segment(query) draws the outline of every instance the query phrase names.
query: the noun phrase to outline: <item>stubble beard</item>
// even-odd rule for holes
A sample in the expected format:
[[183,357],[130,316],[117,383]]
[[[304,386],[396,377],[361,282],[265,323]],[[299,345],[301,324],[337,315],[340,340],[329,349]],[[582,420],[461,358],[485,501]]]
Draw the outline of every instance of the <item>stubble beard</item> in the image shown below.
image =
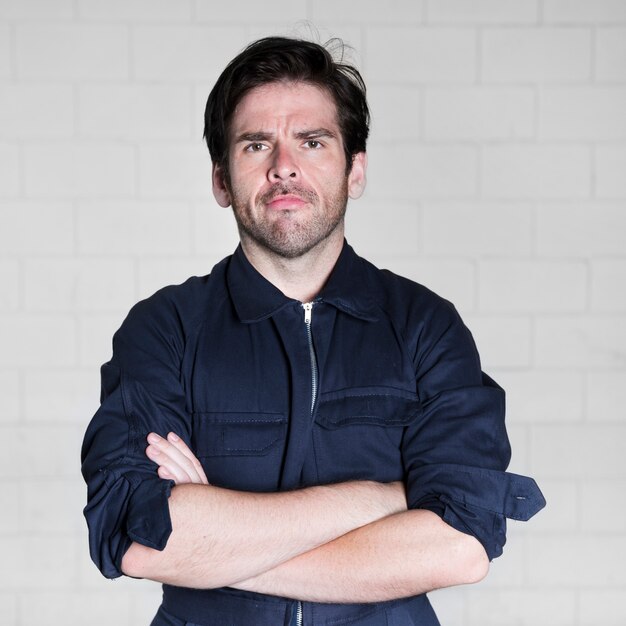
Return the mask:
[[283,210],[276,219],[253,219],[244,202],[238,196],[236,189],[230,190],[233,211],[238,227],[241,240],[250,239],[256,244],[285,259],[294,259],[302,256],[330,237],[335,230],[343,223],[347,206],[348,192],[347,178],[337,192],[328,198],[325,209],[321,208],[318,194],[312,190],[294,185],[277,185],[259,197],[256,203],[256,215],[264,215],[263,206],[279,195],[294,194],[304,199],[310,206],[305,210],[309,215],[302,216],[303,210]]

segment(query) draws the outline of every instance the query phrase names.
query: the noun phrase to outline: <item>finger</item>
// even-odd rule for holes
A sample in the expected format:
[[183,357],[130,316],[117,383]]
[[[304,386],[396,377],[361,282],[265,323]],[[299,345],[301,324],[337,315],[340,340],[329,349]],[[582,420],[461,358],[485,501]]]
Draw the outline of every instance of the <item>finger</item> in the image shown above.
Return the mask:
[[175,432],[170,432],[167,437],[168,441],[183,454],[187,457],[192,464],[198,476],[203,484],[208,484],[208,481],[202,465],[199,460],[181,438]]
[[148,437],[149,446],[146,450],[147,456],[158,465],[167,469],[174,479],[179,484],[192,482],[201,484],[202,480],[191,460],[165,439],[154,433],[150,433]]
[[174,462],[168,455],[163,453],[156,445],[150,444],[146,449],[146,454],[150,460],[157,464],[157,472],[160,478],[174,480],[176,484],[183,484],[192,482],[191,478],[184,469]]

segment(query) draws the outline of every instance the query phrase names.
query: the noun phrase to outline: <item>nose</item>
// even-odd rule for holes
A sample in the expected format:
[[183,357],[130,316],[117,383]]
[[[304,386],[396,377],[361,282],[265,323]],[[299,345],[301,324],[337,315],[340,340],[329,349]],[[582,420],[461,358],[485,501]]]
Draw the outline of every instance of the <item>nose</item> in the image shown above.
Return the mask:
[[281,144],[277,144],[274,149],[268,175],[269,182],[275,183],[280,180],[284,181],[288,179],[295,179],[299,178],[299,171],[296,158],[291,149],[287,146]]

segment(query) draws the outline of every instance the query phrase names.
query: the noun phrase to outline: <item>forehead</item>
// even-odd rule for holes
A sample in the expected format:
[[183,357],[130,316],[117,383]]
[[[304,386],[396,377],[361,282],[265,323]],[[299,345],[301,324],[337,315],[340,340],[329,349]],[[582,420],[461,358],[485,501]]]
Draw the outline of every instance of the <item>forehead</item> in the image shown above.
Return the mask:
[[262,130],[273,130],[276,126],[323,127],[333,126],[334,129],[338,129],[337,109],[334,100],[327,90],[312,84],[303,82],[276,82],[254,88],[245,94],[237,106],[231,119],[231,137],[243,131]]

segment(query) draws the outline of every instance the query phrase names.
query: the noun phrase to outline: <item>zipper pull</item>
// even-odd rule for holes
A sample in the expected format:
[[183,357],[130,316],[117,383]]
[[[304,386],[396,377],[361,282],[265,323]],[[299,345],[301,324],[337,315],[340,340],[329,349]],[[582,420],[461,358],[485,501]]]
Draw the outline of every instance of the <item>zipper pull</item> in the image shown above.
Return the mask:
[[305,324],[309,325],[311,324],[312,314],[313,303],[311,302],[307,302],[309,303],[303,303],[302,305],[304,309],[305,314],[304,318]]

